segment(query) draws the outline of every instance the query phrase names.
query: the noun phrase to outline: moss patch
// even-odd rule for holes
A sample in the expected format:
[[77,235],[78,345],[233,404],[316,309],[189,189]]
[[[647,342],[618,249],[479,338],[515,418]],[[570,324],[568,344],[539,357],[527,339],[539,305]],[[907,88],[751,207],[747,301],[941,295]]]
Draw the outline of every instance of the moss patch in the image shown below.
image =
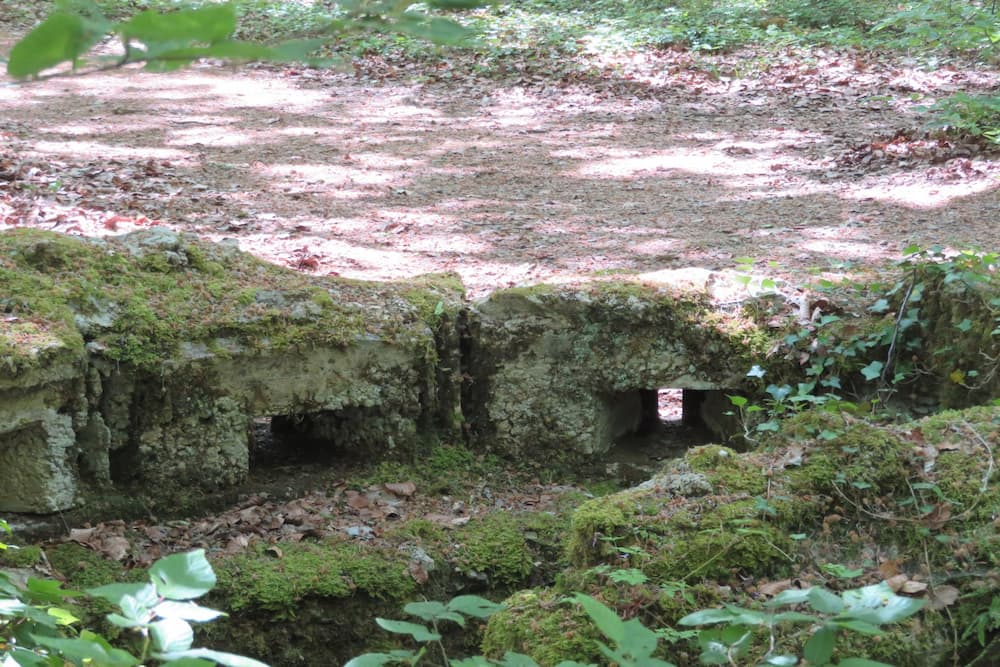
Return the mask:
[[218,593],[225,602],[226,608],[235,611],[247,609],[265,610],[282,616],[292,616],[301,601],[307,597],[330,598],[345,598],[359,592],[377,599],[403,600],[415,591],[417,585],[407,573],[404,557],[354,543],[333,542],[322,544],[301,544],[284,545],[279,549],[259,548],[246,554],[220,559],[216,564],[219,584]]
[[141,568],[129,569],[119,562],[110,560],[93,550],[75,543],[62,543],[46,549],[45,553],[53,569],[65,579],[67,588],[81,590],[124,581],[147,581],[146,570]]
[[30,567],[38,563],[42,555],[42,551],[40,547],[32,545],[21,547],[8,545],[6,549],[0,550],[0,567],[25,568]]
[[732,449],[714,444],[690,449],[683,458],[692,470],[705,474],[710,479],[714,489],[719,492],[734,494],[743,493],[754,495],[765,493],[768,481],[765,467],[752,455],[739,455]]
[[483,579],[491,587],[512,585],[524,582],[533,569],[534,558],[525,536],[523,527],[514,516],[504,513],[495,513],[473,521],[455,532],[450,556],[453,564],[467,576],[474,579]]
[[[205,244],[192,237],[156,228],[114,239],[89,240],[30,229],[15,229],[0,235],[0,308],[10,315],[0,330],[0,354],[13,372],[39,362],[40,351],[60,345],[81,352],[85,341],[108,358],[140,367],[156,367],[177,353],[180,342],[205,342],[212,349],[225,350],[233,347],[278,349],[308,345],[347,345],[363,334],[388,335],[432,314],[424,312],[426,304],[441,300],[436,290],[413,285],[371,284],[356,281],[308,276],[261,261],[230,246]],[[384,303],[396,293],[400,304],[420,302],[415,306],[387,313]]]
[[518,592],[505,601],[506,609],[490,618],[483,638],[482,647],[483,655],[499,660],[505,652],[512,651],[529,655],[543,667],[550,667],[566,660],[574,660],[583,664],[600,663],[603,658],[593,641],[602,636],[580,606],[562,602],[565,596],[550,589],[535,589]]

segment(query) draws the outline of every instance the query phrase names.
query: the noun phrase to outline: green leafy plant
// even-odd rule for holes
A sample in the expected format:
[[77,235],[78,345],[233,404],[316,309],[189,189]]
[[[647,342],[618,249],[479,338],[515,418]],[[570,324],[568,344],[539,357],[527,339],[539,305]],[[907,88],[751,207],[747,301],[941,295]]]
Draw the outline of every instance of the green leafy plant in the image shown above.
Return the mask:
[[[918,612],[925,605],[924,601],[896,595],[885,583],[874,585],[845,591],[839,594],[821,587],[783,591],[764,604],[765,611],[749,609],[728,605],[724,608],[699,611],[682,618],[679,623],[686,626],[717,625],[722,627],[700,633],[698,640],[702,650],[701,662],[710,665],[737,665],[749,652],[755,627],[768,632],[770,648],[757,665],[798,665],[801,657],[817,667],[830,666],[838,634],[844,630],[874,636],[882,635],[881,626],[900,622]],[[801,655],[777,652],[779,635],[790,625],[808,625],[808,638],[802,646]],[[885,663],[859,658],[845,658],[836,663],[837,667],[886,667]],[[796,610],[770,611],[780,607],[805,607],[809,613]]]
[[[8,574],[0,572],[0,664],[25,667],[62,667],[66,665],[99,665],[103,667],[131,667],[156,663],[176,667],[209,667],[216,664],[231,667],[267,667],[259,661],[230,653],[195,647],[192,624],[214,620],[226,614],[192,602],[211,590],[217,581],[202,549],[192,552],[167,556],[150,567],[150,583],[111,584],[82,592],[63,589],[58,581],[29,578],[24,587],[17,586]],[[79,620],[66,605],[68,601],[89,596],[113,603],[117,610],[107,616],[107,621],[136,640],[134,651],[113,646],[104,636],[87,629],[76,630]]]
[[873,28],[875,32],[885,31],[894,35],[896,44],[905,48],[926,51],[933,49],[947,49],[963,51],[993,48],[1000,39],[1000,19],[995,12],[975,2],[939,2],[935,0],[925,0],[904,6],[901,10],[886,17]]
[[277,62],[304,61],[320,64],[324,61],[309,57],[321,46],[340,35],[354,31],[379,31],[396,33],[441,44],[462,44],[471,40],[472,32],[455,21],[433,14],[431,10],[472,8],[481,5],[481,0],[426,0],[420,3],[371,0],[355,0],[339,3],[339,13],[328,20],[322,36],[309,39],[292,39],[272,46],[232,38],[237,29],[238,13],[234,3],[214,4],[162,13],[147,9],[119,22],[108,21],[93,2],[64,3],[12,47],[7,65],[8,75],[20,79],[39,76],[44,71],[68,62],[76,72],[85,63],[84,56],[109,34],[120,40],[124,53],[120,56],[94,58],[95,69],[117,68],[134,63],[143,63],[149,71],[168,71],[183,67],[202,57],[241,62],[264,60]]
[[1000,95],[972,95],[960,92],[940,100],[930,106],[917,106],[916,110],[930,115],[929,128],[980,138],[992,143],[1000,143]]
[[422,620],[424,624],[405,621],[376,618],[376,623],[386,631],[410,637],[422,646],[418,650],[400,649],[385,653],[370,653],[361,655],[349,661],[345,667],[375,667],[388,664],[418,664],[428,655],[428,647],[434,647],[445,665],[466,664],[450,660],[442,640],[440,626],[445,620],[466,628],[466,618],[486,619],[504,607],[478,596],[466,595],[456,597],[447,603],[436,601],[413,602],[404,606],[403,611]]
[[[585,594],[577,593],[570,599],[581,606],[604,636],[611,642],[611,646],[601,641],[597,642],[599,650],[611,662],[623,667],[674,667],[671,663],[652,657],[657,648],[658,638],[656,633],[643,625],[638,619],[623,620],[611,609],[597,600]],[[572,663],[561,663],[567,665]]]

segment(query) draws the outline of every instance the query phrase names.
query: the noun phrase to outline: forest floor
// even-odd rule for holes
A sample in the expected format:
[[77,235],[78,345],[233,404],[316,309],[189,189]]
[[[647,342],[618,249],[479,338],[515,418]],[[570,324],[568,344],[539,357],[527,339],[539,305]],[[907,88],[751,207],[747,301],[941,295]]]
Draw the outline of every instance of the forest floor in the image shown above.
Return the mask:
[[210,239],[235,238],[244,250],[303,272],[368,279],[399,279],[427,272],[456,271],[476,297],[497,288],[613,271],[640,273],[678,267],[732,268],[737,258],[752,258],[771,275],[803,283],[807,272],[835,272],[897,260],[908,245],[993,249],[1000,217],[1000,151],[928,135],[913,107],[959,90],[975,92],[999,85],[998,72],[953,65],[930,72],[895,56],[840,50],[776,50],[771,47],[710,56],[675,50],[620,54],[586,74],[549,75],[532,70],[500,80],[476,77],[462,56],[432,64],[362,61],[351,72],[268,66],[229,69],[208,64],[163,76],[130,70],[0,87],[0,229],[29,226],[88,236],[118,234],[157,224]]

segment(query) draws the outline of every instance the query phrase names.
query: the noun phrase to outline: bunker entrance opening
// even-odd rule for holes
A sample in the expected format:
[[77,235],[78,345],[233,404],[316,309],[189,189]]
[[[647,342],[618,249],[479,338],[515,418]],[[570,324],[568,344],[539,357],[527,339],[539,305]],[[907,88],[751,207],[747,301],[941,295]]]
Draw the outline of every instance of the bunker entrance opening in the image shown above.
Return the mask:
[[331,463],[336,454],[336,441],[329,429],[326,433],[316,427],[317,423],[326,422],[333,418],[329,412],[263,416],[254,417],[251,424],[249,443],[250,447],[250,468],[256,469],[296,464],[323,463]]
[[605,433],[610,436],[614,453],[631,450],[657,460],[682,455],[686,449],[711,442],[727,443],[735,433],[731,417],[727,415],[729,403],[725,391],[664,387],[652,389],[640,389],[617,393],[605,397],[606,417]]

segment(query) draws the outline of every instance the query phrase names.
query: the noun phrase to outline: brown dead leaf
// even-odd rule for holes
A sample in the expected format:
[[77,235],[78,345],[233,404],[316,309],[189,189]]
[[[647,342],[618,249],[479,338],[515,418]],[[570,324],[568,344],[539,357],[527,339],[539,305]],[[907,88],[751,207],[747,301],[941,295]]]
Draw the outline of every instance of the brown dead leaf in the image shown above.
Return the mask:
[[886,579],[885,582],[894,593],[899,593],[908,581],[908,576],[905,574],[897,574]]
[[890,559],[882,562],[879,566],[879,571],[883,577],[887,580],[894,577],[900,573],[900,561]]
[[370,499],[365,495],[353,490],[349,490],[345,492],[346,503],[350,507],[359,510],[368,507],[370,504]]
[[426,570],[420,562],[416,561],[411,561],[408,566],[408,574],[419,584],[423,584],[427,582],[429,578],[429,576]]
[[792,446],[787,448],[782,456],[776,461],[775,466],[776,470],[782,470],[788,466],[801,466],[803,462],[803,448],[796,446]]
[[909,580],[904,583],[898,592],[901,592],[907,594],[915,594],[924,592],[928,587],[927,583],[914,580]]
[[762,595],[769,598],[777,595],[785,590],[792,588],[794,584],[790,578],[778,581],[770,582],[762,584],[758,587],[758,592]]
[[98,550],[109,558],[116,561],[120,561],[125,559],[129,552],[130,544],[126,538],[114,535],[105,537],[101,541],[100,547]]
[[397,496],[404,497],[410,497],[416,492],[416,485],[411,481],[405,481],[407,482],[393,483],[387,483],[383,484],[383,488],[387,491]]
[[267,554],[279,559],[283,558],[283,553],[281,549],[276,545],[270,545],[265,551]]
[[940,610],[953,604],[959,598],[960,592],[957,588],[949,585],[944,585],[940,586],[935,586],[932,590],[929,596],[929,607],[934,610]]
[[249,544],[249,536],[240,534],[231,537],[224,548],[224,551],[229,554],[241,553]]
[[937,503],[932,510],[921,517],[926,526],[933,529],[938,529],[945,525],[951,518],[952,513],[949,503]]
[[90,540],[92,539],[97,529],[92,527],[90,528],[75,528],[70,530],[69,540],[80,543],[80,544],[89,545]]

